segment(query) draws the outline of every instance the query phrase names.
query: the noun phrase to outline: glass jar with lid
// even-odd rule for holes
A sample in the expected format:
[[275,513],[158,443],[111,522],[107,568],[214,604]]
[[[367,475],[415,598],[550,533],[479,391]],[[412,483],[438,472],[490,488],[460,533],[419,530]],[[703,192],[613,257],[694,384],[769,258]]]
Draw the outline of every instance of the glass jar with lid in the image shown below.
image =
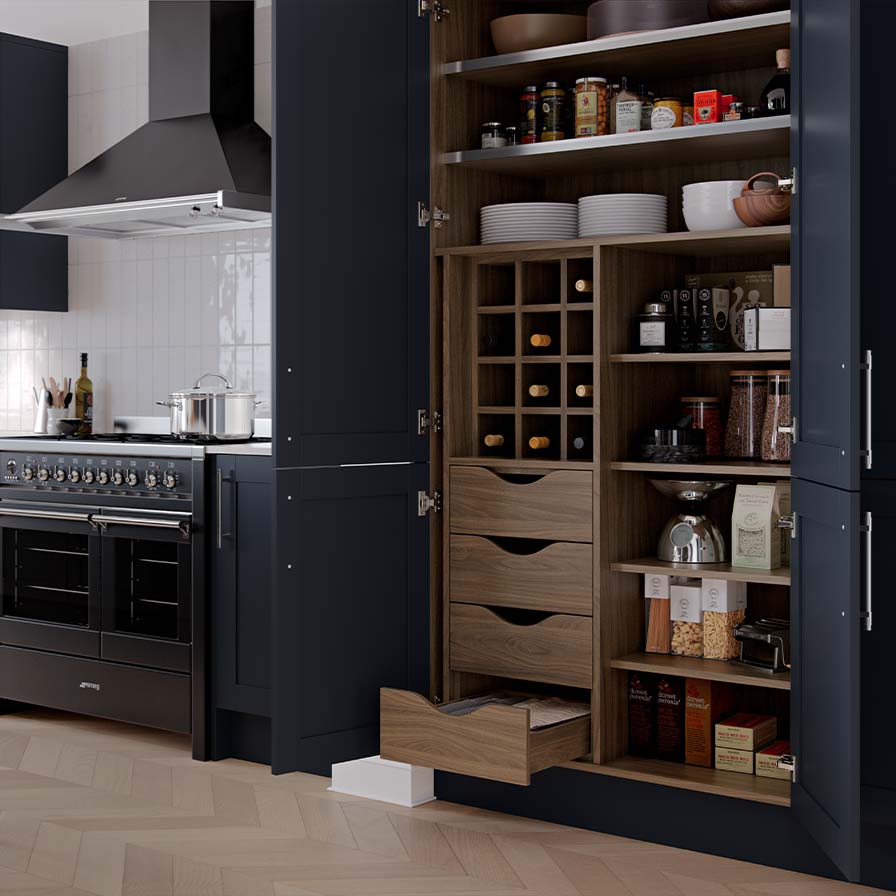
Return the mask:
[[791,384],[791,374],[789,370],[774,370],[768,372],[768,391],[762,438],[762,460],[770,462],[789,462],[791,458],[791,450],[792,444],[790,435],[779,433],[779,427],[783,426],[788,427],[792,425]]
[[608,86],[606,78],[594,77],[585,77],[577,80],[575,90],[575,116],[574,137],[602,136],[608,133],[609,118],[608,111]]
[[730,405],[725,436],[725,456],[730,458],[759,459],[761,455],[763,427],[766,409],[768,386],[768,375],[767,371],[749,370],[735,370],[730,373],[731,392]]
[[489,149],[502,148],[507,145],[506,132],[504,126],[501,122],[485,122],[481,128],[481,149]]
[[706,453],[708,457],[720,457],[723,452],[723,433],[721,403],[719,397],[709,396],[687,396],[681,398],[682,408],[684,414],[692,417],[692,428],[701,429],[706,433]]

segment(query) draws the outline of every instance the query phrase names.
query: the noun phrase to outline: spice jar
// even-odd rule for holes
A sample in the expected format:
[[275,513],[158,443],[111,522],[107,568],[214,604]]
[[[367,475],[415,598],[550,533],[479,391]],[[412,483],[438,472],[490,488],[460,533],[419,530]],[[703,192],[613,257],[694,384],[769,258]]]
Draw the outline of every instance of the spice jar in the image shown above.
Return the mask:
[[535,144],[538,140],[538,113],[540,102],[540,95],[536,85],[529,85],[523,88],[520,97],[520,120],[519,135],[521,144]]
[[757,459],[761,456],[762,434],[766,408],[768,385],[768,375],[765,371],[747,370],[735,370],[730,372],[731,388],[731,396],[725,436],[725,456],[730,458]]
[[577,80],[575,90],[575,119],[574,136],[578,138],[604,135],[608,134],[608,86],[605,78],[587,77]]
[[694,106],[691,104],[687,104],[683,106],[683,126],[693,126],[695,122],[694,119]]
[[620,134],[640,132],[641,128],[642,101],[639,95],[628,88],[627,78],[623,77],[621,89],[616,96],[615,103],[615,133]]
[[506,146],[506,136],[503,124],[499,122],[488,122],[482,125],[481,132],[481,149],[491,149],[500,148]]
[[505,130],[506,141],[505,145],[509,147],[519,145],[518,132],[518,128],[514,126],[507,126]]
[[658,130],[674,128],[683,126],[683,106],[681,100],[676,98],[667,97],[655,100],[651,118],[651,130]]
[[681,398],[683,412],[694,419],[692,425],[694,429],[702,429],[706,434],[706,452],[708,457],[717,457],[722,455],[723,447],[723,431],[720,399],[716,397],[697,396]]
[[674,316],[668,310],[666,305],[659,303],[647,303],[644,308],[644,312],[636,316],[635,323],[635,348],[637,352],[654,353],[670,352],[673,338],[674,324]]
[[548,81],[540,94],[541,105],[540,142],[551,142],[565,139],[566,133],[566,93],[557,81]]
[[762,437],[762,460],[772,462],[790,462],[792,441],[789,435],[778,433],[779,426],[792,426],[791,385],[791,375],[789,370],[768,371],[768,392]]

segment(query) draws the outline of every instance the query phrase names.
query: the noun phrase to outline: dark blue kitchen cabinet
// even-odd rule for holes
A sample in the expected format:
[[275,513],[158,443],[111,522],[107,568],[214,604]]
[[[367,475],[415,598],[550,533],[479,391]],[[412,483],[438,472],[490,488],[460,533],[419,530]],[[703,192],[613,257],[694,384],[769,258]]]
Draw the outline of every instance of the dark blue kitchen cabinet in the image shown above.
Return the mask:
[[218,759],[233,754],[268,762],[271,677],[271,657],[272,462],[269,457],[217,455],[208,486],[210,504],[208,537],[212,659],[213,753]]
[[[0,213],[9,214],[17,211],[67,176],[68,128],[68,48],[7,34],[0,34]],[[4,231],[0,233],[0,308],[45,311],[68,311],[67,239],[62,237]]]

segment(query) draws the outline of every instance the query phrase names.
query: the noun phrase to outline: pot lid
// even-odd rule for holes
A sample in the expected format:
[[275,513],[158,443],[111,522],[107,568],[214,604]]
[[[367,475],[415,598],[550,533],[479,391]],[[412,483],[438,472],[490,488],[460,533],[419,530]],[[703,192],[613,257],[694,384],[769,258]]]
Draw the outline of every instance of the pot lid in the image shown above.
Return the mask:
[[[174,398],[193,398],[205,396],[223,396],[249,399],[255,401],[256,393],[252,392],[235,390],[227,378],[220,374],[207,373],[202,375],[192,388],[171,393]],[[222,381],[222,385],[203,385],[203,380],[208,378],[216,378]]]

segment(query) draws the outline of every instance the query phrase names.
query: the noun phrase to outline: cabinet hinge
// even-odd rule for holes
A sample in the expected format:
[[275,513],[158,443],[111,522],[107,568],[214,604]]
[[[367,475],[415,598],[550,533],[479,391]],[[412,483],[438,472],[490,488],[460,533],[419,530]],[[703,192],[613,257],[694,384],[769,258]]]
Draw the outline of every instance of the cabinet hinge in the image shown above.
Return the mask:
[[796,512],[792,512],[791,514],[781,516],[778,521],[778,528],[790,530],[790,535],[791,539],[797,539],[798,523],[798,516]]
[[440,492],[433,492],[432,497],[426,491],[418,491],[418,517],[425,517],[429,512],[438,513],[442,511],[442,497]]
[[423,201],[418,201],[417,208],[417,213],[418,227],[423,228],[427,228],[431,222],[436,229],[440,229],[443,223],[450,221],[451,217],[449,213],[436,206],[432,212]]
[[440,412],[436,411],[431,414],[425,409],[418,409],[417,416],[417,430],[419,436],[424,436],[441,432],[442,428],[442,417]]
[[794,781],[796,781],[797,767],[797,756],[790,754],[783,754],[778,760],[776,764],[778,769],[784,770],[790,772]]
[[439,0],[418,0],[418,17],[424,18],[430,15],[435,22],[442,22],[445,17],[449,15],[451,11]]
[[794,196],[797,195],[798,184],[797,177],[797,167],[792,167],[790,178],[782,178],[778,180],[778,187]]

